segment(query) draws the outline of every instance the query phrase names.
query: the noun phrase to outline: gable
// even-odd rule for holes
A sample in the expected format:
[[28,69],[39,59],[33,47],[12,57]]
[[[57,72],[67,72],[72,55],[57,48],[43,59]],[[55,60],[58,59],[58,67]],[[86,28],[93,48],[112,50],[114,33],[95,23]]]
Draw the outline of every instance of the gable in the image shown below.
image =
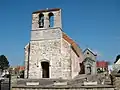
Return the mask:
[[97,54],[88,48],[83,51],[84,54],[88,52],[90,54],[91,54],[95,56],[97,56]]

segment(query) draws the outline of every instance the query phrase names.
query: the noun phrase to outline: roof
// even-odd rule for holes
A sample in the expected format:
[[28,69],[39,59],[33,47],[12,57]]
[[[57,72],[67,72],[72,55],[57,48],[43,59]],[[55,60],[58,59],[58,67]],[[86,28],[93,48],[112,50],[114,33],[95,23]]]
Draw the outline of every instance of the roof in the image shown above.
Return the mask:
[[45,12],[55,11],[59,11],[61,9],[59,8],[52,8],[50,9],[45,9],[33,12],[32,14]]
[[116,58],[117,59],[113,62],[115,63],[120,62],[120,56],[119,54]]
[[86,48],[83,52],[83,53],[88,50],[90,52],[95,56],[96,56],[98,55],[89,48]]
[[25,70],[25,66],[20,66],[16,67],[17,69],[21,70]]
[[[62,33],[63,36],[62,36],[69,44],[70,42],[70,44],[77,55],[80,56],[82,53],[82,51],[79,47],[75,42],[75,41],[72,40],[68,35],[63,32]],[[29,42],[25,47],[26,50],[29,46]]]
[[67,42],[71,44],[72,47],[78,56],[80,56],[81,52],[82,51],[79,47],[75,42],[75,41],[72,40],[68,35],[63,32],[62,33],[63,37]]
[[120,64],[120,58],[118,59],[113,63],[117,64]]
[[104,61],[97,61],[96,65],[97,63],[97,67],[103,67],[108,68],[108,62]]

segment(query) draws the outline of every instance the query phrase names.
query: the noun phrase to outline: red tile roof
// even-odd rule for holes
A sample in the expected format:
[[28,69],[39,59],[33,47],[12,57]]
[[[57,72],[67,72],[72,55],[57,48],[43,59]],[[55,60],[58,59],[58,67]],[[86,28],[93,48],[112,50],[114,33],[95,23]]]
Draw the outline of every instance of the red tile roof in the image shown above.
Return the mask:
[[82,51],[79,47],[75,42],[75,41],[72,40],[68,35],[63,32],[62,31],[63,38],[69,43],[70,43],[73,48],[78,56],[81,56],[79,55],[83,52]]
[[97,67],[102,68],[108,68],[108,62],[104,61],[97,61]]
[[25,67],[23,66],[19,66],[16,68],[20,71],[25,70]]

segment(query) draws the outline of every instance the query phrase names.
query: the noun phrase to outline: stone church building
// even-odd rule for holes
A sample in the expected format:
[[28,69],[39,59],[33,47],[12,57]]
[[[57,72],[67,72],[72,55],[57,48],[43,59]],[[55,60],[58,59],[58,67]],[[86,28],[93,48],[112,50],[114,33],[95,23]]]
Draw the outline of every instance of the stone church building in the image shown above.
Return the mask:
[[61,9],[56,8],[54,9],[48,9],[37,11],[32,13],[32,24],[31,37],[29,42],[25,47],[25,66],[24,79],[18,79],[11,83],[12,90],[64,90],[114,90],[114,88],[111,84],[111,79],[109,79],[109,77],[102,75],[103,76],[102,78],[100,73],[100,75],[96,75],[95,69],[96,55],[93,53],[88,49],[85,50],[84,53],[82,51],[76,43],[62,30]]
[[61,13],[61,9],[57,8],[53,9],[49,9],[37,11],[32,13],[32,26],[30,42],[25,46],[25,78],[32,79],[48,78],[52,79],[57,78],[67,79],[71,79],[78,75],[81,69],[80,68],[80,64],[83,60],[83,56],[82,51],[76,43],[63,31],[62,26]]

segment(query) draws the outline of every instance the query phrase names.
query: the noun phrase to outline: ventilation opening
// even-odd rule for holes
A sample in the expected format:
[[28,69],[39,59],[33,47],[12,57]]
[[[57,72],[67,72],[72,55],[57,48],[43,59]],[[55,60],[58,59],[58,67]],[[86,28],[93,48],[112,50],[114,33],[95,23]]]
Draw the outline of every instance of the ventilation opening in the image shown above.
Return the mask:
[[48,14],[49,18],[49,27],[53,27],[54,25],[54,14],[52,13],[50,13]]
[[49,78],[49,63],[47,62],[41,62],[42,68],[42,78]]
[[89,52],[86,53],[89,54]]
[[45,15],[41,14],[39,16],[39,28],[43,28],[44,26],[44,16]]

